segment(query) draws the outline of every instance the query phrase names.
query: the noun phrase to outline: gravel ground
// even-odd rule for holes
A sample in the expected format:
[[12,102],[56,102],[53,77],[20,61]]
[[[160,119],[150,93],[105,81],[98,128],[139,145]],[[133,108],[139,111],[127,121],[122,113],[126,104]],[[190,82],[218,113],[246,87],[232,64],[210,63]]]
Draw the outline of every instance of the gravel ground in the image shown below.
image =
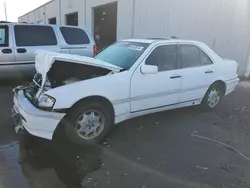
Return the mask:
[[209,112],[202,112],[199,107],[188,108],[169,111],[138,118],[122,123],[115,127],[106,140],[101,146],[78,146],[60,138],[53,142],[26,136],[15,136],[9,111],[13,103],[11,90],[15,84],[11,83],[1,83],[0,90],[0,113],[1,117],[0,128],[0,187],[15,188],[29,187],[40,188],[57,188],[66,187],[66,183],[70,187],[81,187],[90,188],[94,187],[113,188],[123,187],[136,188],[146,188],[151,187],[164,188],[168,187],[175,188],[215,188],[219,187],[232,188],[250,187],[250,147],[248,146],[250,130],[249,122],[250,116],[250,82],[244,81],[237,87],[236,91],[226,97],[215,111]]

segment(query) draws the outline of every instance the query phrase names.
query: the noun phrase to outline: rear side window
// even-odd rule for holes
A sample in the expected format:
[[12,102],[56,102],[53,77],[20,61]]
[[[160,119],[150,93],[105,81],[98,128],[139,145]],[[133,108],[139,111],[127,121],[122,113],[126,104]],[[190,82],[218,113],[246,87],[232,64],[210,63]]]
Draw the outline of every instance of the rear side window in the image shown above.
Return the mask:
[[212,60],[210,58],[206,53],[201,50],[201,54],[202,60],[203,65],[209,65],[213,64]]
[[56,36],[52,27],[48,26],[22,25],[15,25],[14,28],[15,34],[16,46],[42,46],[57,45],[57,41]]
[[61,26],[60,30],[67,44],[72,45],[89,44],[90,42],[89,38],[85,31],[79,28],[62,27]]
[[192,67],[202,66],[201,58],[200,49],[195,46],[191,45],[179,45],[179,52],[180,64],[181,68],[185,68]]
[[8,26],[0,26],[0,46],[5,47],[3,46],[8,46],[9,45],[8,42],[9,44],[8,39]]

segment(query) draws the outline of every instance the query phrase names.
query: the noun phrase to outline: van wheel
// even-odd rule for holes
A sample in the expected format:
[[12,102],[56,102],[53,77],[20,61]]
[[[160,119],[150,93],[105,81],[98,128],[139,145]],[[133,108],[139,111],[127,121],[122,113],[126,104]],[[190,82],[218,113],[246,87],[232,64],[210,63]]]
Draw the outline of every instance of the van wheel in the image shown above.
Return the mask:
[[219,104],[220,103],[223,96],[223,93],[221,88],[219,84],[216,83],[211,86],[210,87],[207,92],[204,98],[203,97],[202,105],[203,109],[208,110],[210,110],[216,108]]
[[108,108],[104,105],[98,102],[91,102],[87,103],[83,103],[79,104],[70,111],[64,126],[65,133],[66,135],[70,140],[79,144],[93,144],[100,143],[104,138],[108,132],[110,128],[113,123],[113,119],[112,114]]

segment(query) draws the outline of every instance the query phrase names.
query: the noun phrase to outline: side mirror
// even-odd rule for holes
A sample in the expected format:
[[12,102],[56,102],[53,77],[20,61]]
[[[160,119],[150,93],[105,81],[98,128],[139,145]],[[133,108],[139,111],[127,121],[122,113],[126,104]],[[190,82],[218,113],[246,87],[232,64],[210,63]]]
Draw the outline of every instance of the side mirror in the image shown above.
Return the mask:
[[154,74],[158,73],[158,67],[153,65],[142,65],[141,68],[141,73],[144,74]]

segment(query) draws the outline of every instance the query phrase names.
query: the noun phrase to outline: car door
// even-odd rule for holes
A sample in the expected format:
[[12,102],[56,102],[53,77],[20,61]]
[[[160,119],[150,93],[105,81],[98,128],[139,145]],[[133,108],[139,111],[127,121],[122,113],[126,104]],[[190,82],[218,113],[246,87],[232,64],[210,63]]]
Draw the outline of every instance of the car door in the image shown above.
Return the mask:
[[38,50],[52,51],[56,52],[60,52],[60,48],[58,45],[58,43],[55,32],[53,27],[48,25],[23,25],[19,24],[21,25],[15,25],[14,28],[14,41],[15,47],[14,45],[15,59],[16,67],[20,74],[24,74],[35,70],[34,64],[35,62],[35,52]]
[[182,91],[181,93],[180,102],[184,103],[185,102],[202,100],[206,92],[210,86],[215,80],[216,76],[216,70],[214,65],[212,61],[208,55],[202,50],[197,46],[190,44],[179,44],[178,46],[179,58],[180,69],[180,73],[182,76]]
[[14,61],[13,44],[11,36],[11,27],[10,29],[8,25],[0,25],[0,65],[13,65]]
[[88,32],[84,31],[82,28],[70,27],[64,26],[59,28],[59,33],[60,31],[63,41],[61,47],[61,52],[64,53],[80,55],[84,56],[93,57],[96,52],[93,51],[96,50],[95,43],[93,39]]
[[181,77],[179,73],[178,67],[178,63],[177,46],[173,44],[168,45],[163,45],[155,47],[151,52],[145,59],[141,65],[153,65],[158,67],[158,73],[154,74],[142,74],[140,65],[137,69],[132,77],[131,82],[131,112],[137,112],[157,108],[174,105],[179,103],[179,100],[181,88]]

